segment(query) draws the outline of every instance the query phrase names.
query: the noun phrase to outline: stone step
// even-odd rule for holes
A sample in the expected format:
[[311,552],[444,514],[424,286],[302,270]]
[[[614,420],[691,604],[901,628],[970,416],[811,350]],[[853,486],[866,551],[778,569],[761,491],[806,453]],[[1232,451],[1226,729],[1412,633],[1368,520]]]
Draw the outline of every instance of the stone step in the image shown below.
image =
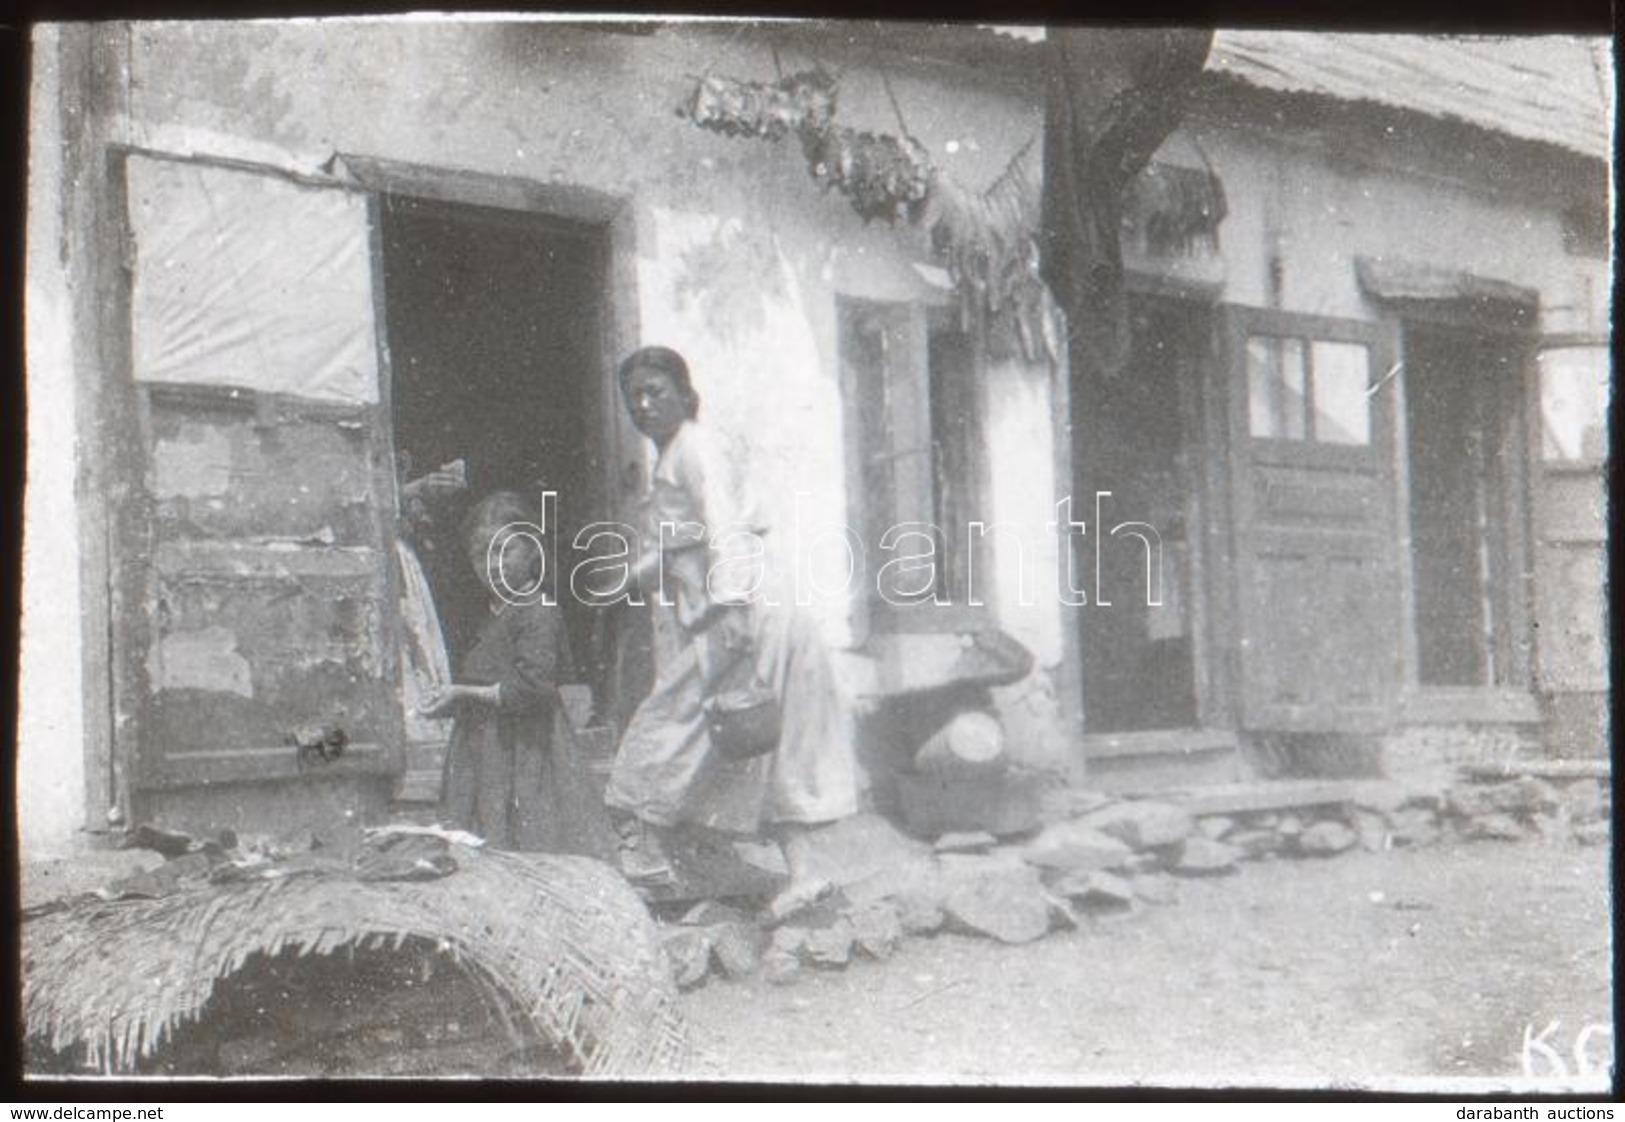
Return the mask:
[[1607,759],[1509,759],[1497,761],[1470,762],[1459,765],[1459,771],[1466,778],[1478,781],[1497,781],[1527,776],[1549,780],[1608,779],[1611,774],[1611,762]]
[[1085,761],[1085,784],[1090,788],[1121,796],[1157,795],[1173,790],[1235,784],[1246,777],[1245,765],[1234,743],[1212,743],[1193,747],[1170,746],[1163,748],[1140,746],[1132,751],[1120,751],[1104,755],[1088,754]]
[[1399,806],[1410,796],[1437,796],[1439,791],[1389,780],[1371,779],[1274,779],[1239,782],[1162,792],[1159,797],[1182,807],[1194,817],[1275,811],[1348,803],[1370,806]]

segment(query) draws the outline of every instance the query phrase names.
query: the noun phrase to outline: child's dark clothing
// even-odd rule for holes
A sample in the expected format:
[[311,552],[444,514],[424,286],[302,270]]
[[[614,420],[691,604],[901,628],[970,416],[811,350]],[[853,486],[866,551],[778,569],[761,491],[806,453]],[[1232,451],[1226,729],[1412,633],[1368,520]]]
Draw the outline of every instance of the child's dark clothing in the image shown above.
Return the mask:
[[479,835],[496,847],[509,850],[580,854],[606,860],[613,856],[613,836],[601,803],[586,780],[575,738],[555,686],[570,673],[565,625],[559,609],[538,604],[504,606],[485,620],[477,641],[464,660],[460,683],[500,686],[500,703],[462,702],[458,708],[444,772],[442,811],[449,823]]

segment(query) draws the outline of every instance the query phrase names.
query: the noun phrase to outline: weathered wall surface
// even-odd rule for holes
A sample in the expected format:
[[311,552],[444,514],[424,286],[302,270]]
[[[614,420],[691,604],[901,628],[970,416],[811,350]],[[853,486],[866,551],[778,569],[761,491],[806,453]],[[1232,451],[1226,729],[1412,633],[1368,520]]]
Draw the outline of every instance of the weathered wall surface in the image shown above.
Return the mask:
[[[726,29],[694,26],[638,35],[541,24],[426,24],[136,24],[128,50],[130,115],[107,124],[113,138],[156,151],[226,156],[313,172],[338,153],[580,188],[625,200],[634,230],[630,332],[687,353],[711,423],[771,501],[775,558],[788,570],[797,510],[808,528],[845,522],[848,440],[843,430],[834,308],[837,294],[903,301],[939,300],[910,265],[931,260],[921,232],[864,224],[840,196],[819,193],[796,143],[727,138],[692,127],[674,114],[702,72],[771,80],[775,63],[768,49]],[[1184,164],[1206,157],[1223,177],[1229,208],[1216,259],[1186,270],[1220,282],[1219,300],[1362,319],[1378,313],[1358,287],[1352,257],[1390,255],[1474,272],[1539,289],[1549,331],[1606,327],[1607,265],[1564,255],[1553,190],[1500,174],[1491,188],[1466,186],[1483,172],[1401,136],[1390,153],[1339,154],[1338,139],[1199,114],[1163,151]],[[66,840],[80,824],[85,790],[80,638],[74,628],[42,629],[82,600],[72,522],[36,517],[73,502],[75,416],[68,274],[53,253],[62,231],[54,71],[38,66],[29,268],[30,550],[19,772],[25,835],[41,846]],[[986,520],[1015,527],[1021,543],[994,538],[990,603],[1008,629],[1033,649],[1045,673],[1005,700],[1022,752],[1057,763],[1070,750],[1055,696],[1068,617],[1053,604],[1058,581],[1055,535],[1048,532],[1057,488],[1053,370],[1016,364],[992,368],[985,392]],[[897,61],[886,71],[906,122],[939,167],[969,186],[990,183],[1042,124],[1037,91],[994,75]],[[840,123],[895,133],[899,124],[878,69],[854,64],[842,72]],[[854,595],[821,599],[817,611],[831,641],[853,639]],[[114,374],[77,355],[80,376]],[[785,51],[786,72],[813,62]]]
[[[917,300],[923,286],[907,263],[930,260],[921,232],[864,225],[839,196],[821,197],[796,143],[725,138],[687,125],[674,113],[702,72],[771,80],[775,66],[770,52],[721,30],[692,27],[644,35],[612,34],[540,23],[332,27],[181,25],[136,28],[131,134],[134,142],[172,150],[220,151],[314,167],[335,151],[592,189],[629,200],[636,216],[637,335],[678,347],[690,361],[710,425],[743,457],[772,512],[771,551],[787,566],[796,495],[808,527],[845,521],[844,468],[834,314],[836,292],[893,300]],[[888,75],[908,125],[946,172],[970,184],[989,183],[1040,125],[1038,106],[1011,93],[960,86],[951,95],[941,80],[900,65]],[[838,121],[852,127],[897,130],[879,72],[855,66],[843,72]],[[850,599],[822,598],[816,607],[833,642],[850,640]],[[1018,449],[1031,435],[1005,426],[1001,439]],[[788,71],[812,62],[792,55],[781,60]],[[1027,474],[1027,486],[1041,492],[1045,479]],[[1029,411],[1031,423],[1048,417],[1043,405]]]
[[82,685],[83,649],[78,625],[81,599],[74,473],[79,432],[76,428],[71,300],[65,265],[66,239],[57,189],[63,170],[63,139],[59,107],[61,80],[56,29],[41,28],[34,43],[32,105],[43,107],[33,115],[29,139],[29,217],[25,293],[28,377],[27,474],[24,508],[22,645],[18,691],[17,804],[21,844],[30,856],[51,857],[74,848],[84,816],[85,766]]
[[[156,152],[221,157],[315,174],[336,153],[595,191],[622,200],[633,218],[632,323],[620,326],[638,339],[675,345],[689,357],[710,424],[768,501],[774,559],[789,572],[796,516],[809,529],[846,522],[845,457],[834,300],[838,293],[898,301],[937,299],[909,264],[931,260],[922,231],[864,224],[839,195],[822,195],[794,138],[778,144],[706,133],[674,113],[704,71],[771,81],[776,63],[766,47],[723,29],[690,27],[637,35],[544,24],[370,24],[134,25],[128,35],[127,112],[103,123],[111,139]],[[940,168],[971,186],[989,183],[1040,127],[1040,107],[1018,90],[900,61],[886,74],[908,125]],[[79,824],[84,794],[78,736],[67,728],[59,743],[74,746],[47,760],[44,712],[27,718],[25,780],[64,793],[48,833]],[[994,431],[991,463],[1031,448],[1030,425],[1048,442],[1052,415],[1043,398],[1048,367],[1007,374],[1032,386]],[[899,123],[879,71],[857,65],[843,71],[839,123],[895,133]],[[1003,598],[1009,575],[999,572],[992,604],[1052,667],[1059,659],[1054,618]],[[1055,490],[1047,461],[1023,476],[1019,504],[996,498],[999,519],[1037,514],[1040,534],[1050,504],[1026,501]],[[831,641],[848,644],[861,587],[813,605]],[[167,493],[210,483],[171,457],[154,466]],[[33,449],[37,471],[71,475],[70,441]],[[34,333],[42,351],[72,334],[49,323],[48,296],[39,298]],[[1040,544],[1026,560],[1040,600],[1056,583]],[[53,174],[40,179],[41,223],[58,220]],[[52,678],[63,712],[80,716],[74,678]],[[79,669],[80,651],[54,642],[35,657]],[[77,604],[67,582],[47,590],[36,580],[42,598]],[[786,72],[814,61],[785,51]],[[52,571],[70,583],[76,566],[64,563]],[[35,288],[50,288],[51,270],[41,268]],[[29,373],[35,385],[47,374],[37,362]],[[80,377],[114,374],[81,365]]]
[[[1415,135],[1394,134],[1389,144],[1346,144],[1334,132],[1268,131],[1263,123],[1240,126],[1199,112],[1163,149],[1180,163],[1193,164],[1192,136],[1222,179],[1228,205],[1215,278],[1222,280],[1221,300],[1232,303],[1354,319],[1375,319],[1381,311],[1360,288],[1354,266],[1355,257],[1386,258],[1464,271],[1534,289],[1540,292],[1544,332],[1601,331],[1608,326],[1609,275],[1606,262],[1565,253],[1560,213],[1568,185],[1534,165],[1494,166],[1492,159],[1474,160],[1471,151],[1432,151],[1424,142],[1439,126],[1429,124]],[[1272,261],[1279,261],[1279,293],[1272,291]]]

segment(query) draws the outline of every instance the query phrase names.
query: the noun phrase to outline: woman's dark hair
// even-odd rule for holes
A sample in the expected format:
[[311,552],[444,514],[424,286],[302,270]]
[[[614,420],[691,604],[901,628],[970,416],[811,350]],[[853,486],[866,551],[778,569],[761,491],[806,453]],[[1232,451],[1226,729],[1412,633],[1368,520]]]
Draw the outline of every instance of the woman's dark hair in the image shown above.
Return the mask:
[[693,387],[687,363],[679,352],[669,347],[653,345],[638,349],[624,359],[618,369],[619,383],[623,396],[627,395],[629,378],[634,370],[645,369],[661,373],[669,377],[685,402],[687,415],[691,420],[697,418],[701,399]]

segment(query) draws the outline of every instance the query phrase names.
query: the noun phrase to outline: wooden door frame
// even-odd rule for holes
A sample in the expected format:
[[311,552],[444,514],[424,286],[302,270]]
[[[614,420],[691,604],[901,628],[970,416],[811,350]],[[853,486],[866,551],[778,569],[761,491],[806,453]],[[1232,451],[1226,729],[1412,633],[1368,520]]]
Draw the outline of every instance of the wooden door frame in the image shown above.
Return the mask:
[[[620,359],[640,344],[637,265],[640,234],[645,228],[632,197],[574,185],[355,154],[339,154],[334,163],[376,198],[393,195],[457,207],[473,207],[510,212],[528,219],[558,219],[596,231],[603,244],[599,295],[597,415],[593,420],[593,440],[600,451],[598,489],[605,506],[602,520],[634,525],[643,476],[649,467],[650,446],[620,405],[617,371]],[[600,715],[617,700],[615,696],[594,697]],[[618,678],[607,685],[611,695],[622,687]]]
[[338,154],[334,163],[361,187],[376,196],[397,195],[447,204],[509,211],[540,218],[561,219],[597,229],[604,239],[605,253],[600,304],[604,311],[599,327],[601,417],[596,419],[597,438],[604,451],[600,487],[622,521],[629,517],[622,472],[629,462],[641,464],[645,454],[643,441],[617,406],[619,390],[615,372],[620,357],[639,344],[636,267],[639,226],[631,198],[574,185],[354,154]]
[[[532,181],[361,157],[337,158],[333,176],[305,176],[281,168],[206,154],[178,154],[106,142],[106,179],[92,184],[101,251],[85,254],[75,267],[103,297],[84,312],[99,325],[92,335],[81,328],[79,338],[94,340],[94,359],[76,362],[84,418],[93,418],[100,437],[80,470],[83,480],[117,480],[126,493],[115,503],[99,489],[81,516],[87,543],[82,559],[86,679],[86,820],[91,830],[128,820],[154,691],[144,672],[151,633],[144,603],[152,567],[124,564],[120,557],[141,538],[151,504],[140,465],[143,434],[150,428],[144,391],[133,381],[131,225],[123,165],[131,154],[250,172],[366,196],[373,286],[372,310],[379,365],[380,454],[374,492],[387,498],[376,514],[387,561],[399,536],[396,491],[392,385],[382,278],[381,196],[392,194],[566,218],[600,228],[605,244],[600,349],[602,412],[598,422],[603,451],[603,495],[620,507],[619,466],[629,449],[642,449],[616,405],[615,356],[636,340],[636,222],[628,199]],[[399,579],[389,564],[384,589],[384,611],[392,617]],[[385,620],[386,633],[400,625],[392,618]]]
[[[1230,501],[1227,470],[1221,471],[1228,455],[1224,354],[1221,348],[1223,317],[1217,286],[1185,283],[1151,274],[1130,272],[1127,285],[1128,301],[1188,307],[1209,319],[1209,331],[1192,334],[1194,377],[1182,379],[1176,388],[1181,427],[1181,456],[1189,457],[1194,493],[1187,496],[1185,544],[1189,560],[1189,601],[1195,721],[1192,727],[1123,732],[1090,731],[1083,678],[1083,651],[1078,622],[1068,615],[1063,631],[1064,664],[1075,668],[1068,676],[1068,694],[1076,697],[1074,726],[1081,735],[1083,761],[1156,747],[1211,748],[1217,740],[1232,745],[1236,728],[1235,679],[1225,635],[1234,631],[1229,575],[1233,568],[1227,524]],[[1075,489],[1081,448],[1072,421],[1077,387],[1067,368],[1057,395],[1057,424],[1065,438],[1056,442],[1065,470],[1057,472],[1058,490],[1078,504]],[[1078,543],[1062,528],[1062,564]],[[1089,496],[1084,509],[1093,511]]]
[[91,845],[103,844],[129,821],[128,746],[138,738],[143,683],[131,681],[119,656],[127,596],[117,554],[141,475],[131,362],[128,220],[119,137],[130,91],[115,79],[128,55],[130,25],[111,21],[99,24],[65,25],[59,31],[56,64],[61,74],[62,104],[58,109],[63,147],[60,200],[62,230],[70,235],[64,272],[70,298],[73,399],[80,450],[74,469],[80,591],[79,616],[83,742],[82,834]]
[[[382,563],[380,604],[385,632],[393,632],[399,580],[393,561],[397,508],[389,401],[387,341],[382,331],[376,196],[344,179],[210,153],[180,153],[117,142],[107,145],[111,216],[120,270],[110,304],[117,359],[115,387],[104,400],[118,402],[119,415],[108,422],[121,444],[121,501],[109,524],[106,565],[110,596],[109,657],[116,720],[110,765],[116,804],[127,822],[135,811],[152,813],[152,801],[170,791],[241,782],[288,782],[304,772],[296,745],[278,745],[271,772],[229,750],[212,753],[203,777],[180,777],[168,771],[148,737],[156,722],[157,687],[149,675],[153,612],[160,599],[155,499],[151,487],[151,453],[156,444],[153,410],[156,403],[183,401],[240,412],[265,425],[287,415],[337,424],[359,423],[381,434],[374,444],[369,492],[381,500],[371,513]],[[128,171],[131,157],[159,163],[234,172],[304,188],[347,193],[364,201],[379,395],[375,402],[340,403],[307,398],[278,390],[244,390],[227,385],[137,381],[135,368],[134,309],[135,262],[140,251],[130,210]],[[343,756],[324,765],[324,776],[345,779],[400,770],[404,759],[399,732],[401,714],[387,705],[380,714],[384,722],[377,738],[347,743]],[[398,642],[388,642],[380,653],[382,682],[397,680]]]
[[[1496,317],[1474,302],[1443,301],[1386,301],[1382,318],[1398,335],[1400,371],[1394,380],[1396,500],[1399,504],[1399,541],[1405,551],[1400,571],[1404,610],[1401,714],[1409,723],[1454,723],[1464,721],[1530,723],[1540,718],[1535,699],[1535,524],[1533,502],[1540,444],[1537,358],[1548,339],[1537,332],[1538,309],[1520,305],[1507,314]],[[1411,329],[1476,334],[1506,344],[1518,384],[1507,389],[1497,427],[1497,454],[1512,457],[1496,517],[1504,524],[1508,571],[1518,575],[1517,588],[1503,590],[1502,602],[1508,615],[1506,645],[1512,660],[1511,683],[1461,687],[1424,685],[1420,680],[1420,635],[1414,579],[1408,401],[1410,371],[1406,346]],[[1556,340],[1587,339],[1593,337],[1561,335]]]

